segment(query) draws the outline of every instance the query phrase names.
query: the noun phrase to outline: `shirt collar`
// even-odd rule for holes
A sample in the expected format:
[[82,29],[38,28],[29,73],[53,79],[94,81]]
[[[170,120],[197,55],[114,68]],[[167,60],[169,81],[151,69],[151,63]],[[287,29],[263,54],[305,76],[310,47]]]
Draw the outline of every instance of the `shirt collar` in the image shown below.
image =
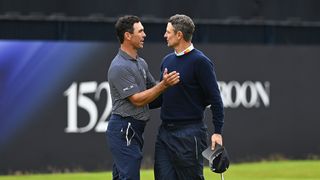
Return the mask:
[[131,56],[126,53],[126,52],[119,48],[119,50],[118,54],[125,58],[125,59],[130,60],[136,60],[140,57],[138,55],[136,59],[131,57]]
[[192,43],[189,47],[182,51],[183,52],[177,53],[175,50],[175,55],[177,56],[181,56],[188,53],[194,49],[194,47]]

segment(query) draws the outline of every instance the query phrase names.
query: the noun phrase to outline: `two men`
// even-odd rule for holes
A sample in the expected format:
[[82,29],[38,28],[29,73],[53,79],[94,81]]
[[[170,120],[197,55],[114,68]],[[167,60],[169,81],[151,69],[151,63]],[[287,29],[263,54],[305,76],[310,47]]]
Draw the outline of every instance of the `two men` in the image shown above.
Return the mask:
[[142,137],[146,123],[150,118],[148,103],[152,102],[156,98],[169,87],[179,83],[179,74],[174,71],[167,73],[167,70],[164,70],[161,82],[157,84],[148,69],[148,66],[144,59],[138,56],[138,49],[143,48],[144,40],[146,36],[144,29],[138,17],[134,16],[125,16],[118,19],[115,26],[117,35],[121,45],[118,53],[113,60],[108,71],[108,79],[110,87],[113,107],[106,134],[108,143],[114,160],[113,171],[113,179],[123,179],[140,180],[140,173],[139,173],[142,157],[143,137]]
[[142,156],[141,151],[143,144],[142,134],[144,130],[145,124],[149,117],[148,103],[152,102],[150,106],[161,107],[161,115],[162,123],[158,133],[155,149],[155,163],[154,168],[156,180],[166,179],[171,180],[203,179],[203,159],[200,153],[207,147],[207,129],[203,121],[204,109],[210,104],[213,115],[213,121],[215,128],[215,133],[211,136],[212,148],[218,143],[222,145],[222,130],[224,114],[222,101],[217,83],[213,64],[210,59],[194,47],[191,41],[195,26],[193,22],[187,15],[175,15],[169,19],[164,37],[167,39],[168,46],[173,48],[175,52],[168,55],[164,58],[161,67],[162,76],[160,83],[156,84],[144,60],[137,55],[137,49],[142,48],[145,35],[142,24],[136,16],[126,16],[119,19],[116,24],[117,35],[121,44],[119,52],[112,62],[108,72],[108,79],[110,86],[113,104],[113,109],[107,132],[107,138],[114,160],[113,179],[139,179],[139,170]]

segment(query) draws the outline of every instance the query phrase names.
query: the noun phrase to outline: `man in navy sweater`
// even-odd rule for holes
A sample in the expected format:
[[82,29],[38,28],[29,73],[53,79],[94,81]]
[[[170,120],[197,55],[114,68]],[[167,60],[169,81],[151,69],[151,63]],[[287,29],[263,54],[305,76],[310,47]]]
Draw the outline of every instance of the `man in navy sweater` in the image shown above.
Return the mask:
[[200,153],[207,147],[207,126],[203,123],[204,113],[207,106],[211,104],[214,128],[214,133],[211,137],[212,150],[216,143],[222,144],[222,129],[224,122],[224,114],[223,105],[214,70],[214,63],[200,51],[195,49],[191,41],[195,27],[191,18],[185,15],[177,15],[173,16],[169,19],[164,37],[166,38],[168,46],[174,49],[174,52],[164,57],[161,67],[162,73],[166,68],[168,72],[175,71],[180,73],[180,81],[178,85],[172,87],[162,94],[162,96],[152,105],[158,104],[161,108],[161,115],[162,123],[159,129],[155,147],[155,160],[154,171],[156,180],[195,180],[204,179],[203,172],[203,158]]

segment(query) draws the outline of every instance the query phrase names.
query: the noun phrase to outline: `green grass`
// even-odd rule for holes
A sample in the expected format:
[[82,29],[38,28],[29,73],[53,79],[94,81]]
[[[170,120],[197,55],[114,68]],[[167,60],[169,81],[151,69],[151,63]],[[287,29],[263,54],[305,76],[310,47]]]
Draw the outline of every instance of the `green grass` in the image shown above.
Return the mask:
[[[308,160],[306,161],[284,161],[264,162],[254,163],[232,164],[228,171],[224,174],[225,180],[320,180],[320,160]],[[79,173],[57,174],[49,174],[27,175],[5,176],[0,176],[0,180],[102,180],[111,179],[111,172],[99,172],[97,173]],[[207,167],[204,172],[206,180],[219,180],[220,178],[218,174],[212,173]],[[142,170],[141,175],[141,180],[153,180],[153,170]]]

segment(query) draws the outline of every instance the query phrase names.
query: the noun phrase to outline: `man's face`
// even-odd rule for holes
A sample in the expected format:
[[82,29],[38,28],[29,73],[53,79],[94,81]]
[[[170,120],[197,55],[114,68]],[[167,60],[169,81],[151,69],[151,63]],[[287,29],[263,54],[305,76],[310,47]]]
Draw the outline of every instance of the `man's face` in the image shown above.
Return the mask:
[[146,36],[145,31],[144,33],[144,28],[141,23],[142,22],[137,22],[139,23],[134,23],[133,28],[134,30],[132,35],[131,33],[131,42],[133,46],[137,49],[143,48],[144,40],[144,39]]
[[167,26],[166,31],[164,35],[165,39],[166,37],[167,42],[167,46],[172,48],[176,47],[179,43],[178,35],[177,34],[174,30],[174,28],[171,23],[168,23]]

